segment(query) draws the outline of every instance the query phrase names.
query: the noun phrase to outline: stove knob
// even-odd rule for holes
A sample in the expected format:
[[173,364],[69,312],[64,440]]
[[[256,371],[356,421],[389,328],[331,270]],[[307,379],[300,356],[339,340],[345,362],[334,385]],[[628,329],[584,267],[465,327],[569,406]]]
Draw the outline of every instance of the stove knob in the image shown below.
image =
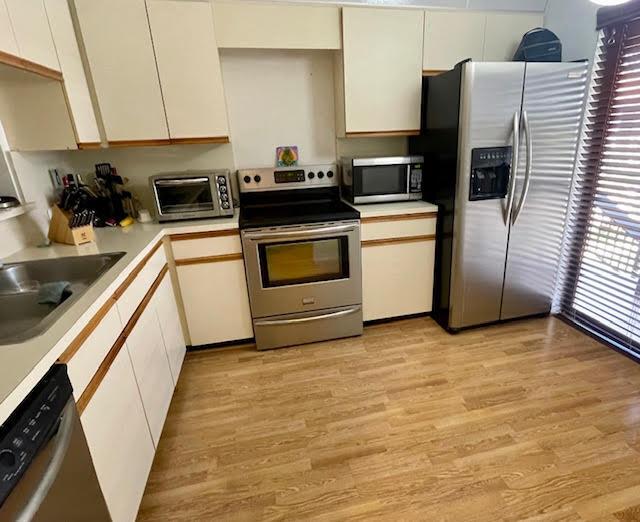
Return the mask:
[[245,183],[250,183],[251,181],[251,177],[249,176],[244,176],[244,178],[243,179]]
[[333,178],[334,174],[332,171],[328,171],[326,175],[327,175],[328,178]]
[[309,171],[308,176],[309,179],[313,179],[315,176],[314,172],[310,172]]
[[0,466],[7,468],[13,468],[15,465],[17,460],[15,455],[12,450],[5,449],[0,452]]
[[318,171],[318,178],[320,179],[324,178],[324,174],[321,170],[319,173]]
[[255,175],[254,178],[253,178],[256,183],[259,183],[261,180],[261,176],[259,175]]

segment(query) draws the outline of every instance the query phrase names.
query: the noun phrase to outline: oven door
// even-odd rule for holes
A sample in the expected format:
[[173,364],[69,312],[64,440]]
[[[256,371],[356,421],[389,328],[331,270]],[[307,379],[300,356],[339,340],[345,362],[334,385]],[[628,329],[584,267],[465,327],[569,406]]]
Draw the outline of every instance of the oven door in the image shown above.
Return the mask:
[[[403,201],[411,199],[410,194],[410,165],[406,163],[394,162],[382,162],[382,159],[374,159],[370,160],[355,160],[352,168],[354,204],[397,201]],[[387,158],[391,161],[395,158]]]
[[206,217],[217,216],[219,212],[217,199],[212,181],[209,176],[200,176],[184,177],[176,176],[175,178],[165,177],[157,179],[153,179],[152,184],[159,221],[167,221],[197,217]]
[[252,312],[254,318],[288,314],[360,304],[362,299],[360,238],[360,226],[358,222],[344,222],[318,225],[307,225],[243,231],[242,237]]

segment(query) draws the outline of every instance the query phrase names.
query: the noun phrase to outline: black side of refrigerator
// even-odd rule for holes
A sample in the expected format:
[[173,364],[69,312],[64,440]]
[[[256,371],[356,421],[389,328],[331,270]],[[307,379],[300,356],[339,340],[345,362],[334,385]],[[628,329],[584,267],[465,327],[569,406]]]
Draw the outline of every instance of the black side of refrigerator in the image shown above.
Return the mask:
[[457,175],[460,97],[462,74],[462,65],[458,64],[453,70],[436,76],[423,78],[422,96],[421,135],[409,139],[409,154],[423,155],[425,159],[423,173],[423,199],[438,206],[438,216],[436,238],[432,316],[443,327],[449,330],[449,312],[453,238]]

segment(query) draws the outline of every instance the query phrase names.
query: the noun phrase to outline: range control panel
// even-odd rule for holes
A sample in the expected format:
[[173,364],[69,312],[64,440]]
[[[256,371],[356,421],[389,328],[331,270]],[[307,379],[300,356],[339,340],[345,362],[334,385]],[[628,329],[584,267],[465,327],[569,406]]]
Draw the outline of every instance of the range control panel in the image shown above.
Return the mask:
[[478,148],[472,150],[469,200],[472,201],[504,198],[507,194],[511,170],[512,154],[512,147],[496,147],[492,148]]
[[336,164],[301,166],[277,168],[245,169],[238,171],[238,183],[241,192],[252,192],[295,189],[302,188],[330,187],[339,185],[339,178]]
[[56,365],[52,369],[19,407],[0,428],[0,505],[4,502],[41,449],[55,434],[59,425],[61,413],[71,396],[72,390],[64,365]]

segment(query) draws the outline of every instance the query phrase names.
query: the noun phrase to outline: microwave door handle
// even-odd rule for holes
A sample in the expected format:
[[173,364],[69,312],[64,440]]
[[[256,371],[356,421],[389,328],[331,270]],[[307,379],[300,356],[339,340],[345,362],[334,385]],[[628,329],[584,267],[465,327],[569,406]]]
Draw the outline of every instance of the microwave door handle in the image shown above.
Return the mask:
[[410,193],[411,185],[410,186],[411,176],[411,164],[407,164],[406,167],[406,190],[407,198]]

